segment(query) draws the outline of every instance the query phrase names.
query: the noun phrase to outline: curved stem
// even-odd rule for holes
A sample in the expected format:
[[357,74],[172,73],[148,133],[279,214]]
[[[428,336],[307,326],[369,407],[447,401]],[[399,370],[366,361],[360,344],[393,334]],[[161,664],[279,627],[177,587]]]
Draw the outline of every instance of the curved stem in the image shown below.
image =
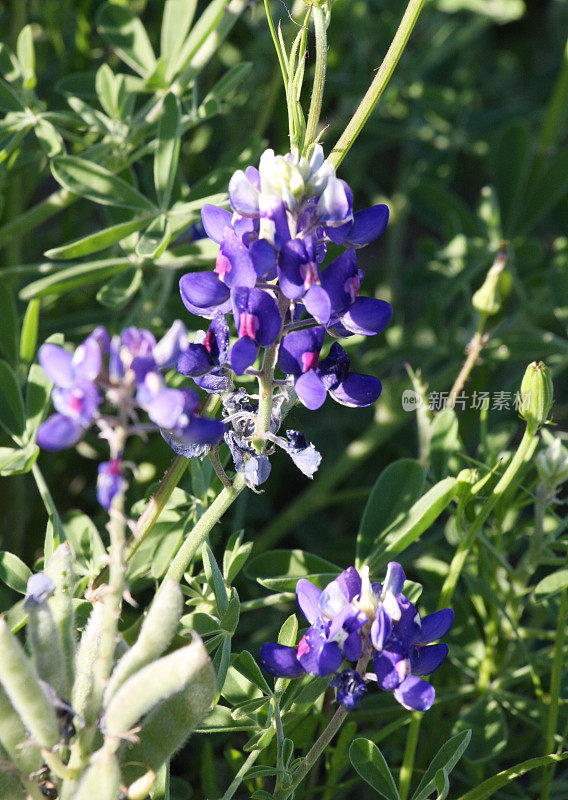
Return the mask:
[[361,103],[331,152],[329,159],[336,169],[348,152],[367,121],[387,85],[404,50],[424,4],[425,0],[410,0],[399,27],[380,67]]
[[320,117],[324,91],[326,73],[327,53],[326,21],[324,12],[318,4],[314,3],[312,11],[314,22],[316,45],[316,59],[313,86],[305,135],[305,143],[304,152],[317,138],[317,129]]
[[420,730],[422,718],[422,712],[413,712],[407,735],[406,745],[402,764],[400,769],[399,784],[399,790],[400,800],[406,800],[409,792],[412,776],[414,769],[414,763],[416,751]]

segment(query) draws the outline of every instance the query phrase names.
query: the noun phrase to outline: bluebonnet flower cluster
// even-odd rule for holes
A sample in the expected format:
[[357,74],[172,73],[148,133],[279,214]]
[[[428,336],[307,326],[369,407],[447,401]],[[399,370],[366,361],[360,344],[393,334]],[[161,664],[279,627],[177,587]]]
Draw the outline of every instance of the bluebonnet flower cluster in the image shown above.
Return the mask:
[[[199,395],[195,390],[167,388],[162,372],[177,362],[191,347],[186,329],[181,321],[176,321],[158,343],[150,331],[131,327],[111,338],[105,328],[98,327],[77,348],[73,354],[54,344],[46,343],[39,350],[39,362],[53,384],[52,398],[56,411],[38,428],[37,443],[44,449],[54,451],[74,446],[93,424],[98,428],[100,437],[108,441],[111,455],[110,460],[99,465],[96,497],[107,510],[123,486],[123,451],[126,438],[130,435],[161,429],[172,432],[178,439],[191,444],[210,445],[222,439],[225,429],[222,420],[210,419],[198,415]],[[115,415],[100,413],[103,405],[115,406]],[[140,411],[147,413],[151,424],[140,423]]]
[[[261,349],[278,346],[278,365],[303,404],[311,410],[321,407],[328,393],[341,404],[358,407],[371,405],[382,391],[379,379],[351,372],[349,356],[336,341],[325,358],[319,361],[326,331],[337,338],[358,334],[369,336],[379,333],[389,321],[393,310],[384,300],[359,296],[364,272],[358,269],[355,249],[371,242],[383,233],[388,220],[388,207],[380,204],[354,214],[352,192],[347,184],[336,177],[334,167],[325,159],[320,145],[314,145],[310,157],[278,156],[271,150],[263,152],[258,169],[251,166],[234,174],[228,187],[232,212],[208,204],[203,207],[202,220],[206,235],[220,246],[214,271],[185,274],[180,281],[181,297],[188,311],[213,321],[207,333],[202,333],[178,361],[178,371],[193,378],[206,391],[227,391],[229,374],[241,375],[251,370]],[[348,248],[323,268],[328,242]],[[229,347],[226,314],[232,313],[238,339]]]
[[[392,691],[396,700],[407,709],[424,711],[430,708],[435,698],[435,689],[421,677],[432,674],[442,663],[448,654],[447,644],[435,643],[448,632],[453,624],[454,614],[451,609],[444,609],[421,618],[415,607],[402,593],[405,576],[400,563],[389,562],[384,583],[370,583],[368,567],[363,567],[360,574],[353,566],[344,571],[322,591],[305,578],[297,582],[296,594],[299,607],[310,624],[297,648],[271,643],[263,644],[260,653],[260,661],[264,669],[273,676],[291,678],[306,674],[325,676],[335,675],[330,684],[337,689],[337,701],[350,710],[357,707],[366,691],[367,681],[376,681],[383,691]],[[356,668],[339,669],[344,661],[357,663]],[[372,658],[373,672],[365,672]]]

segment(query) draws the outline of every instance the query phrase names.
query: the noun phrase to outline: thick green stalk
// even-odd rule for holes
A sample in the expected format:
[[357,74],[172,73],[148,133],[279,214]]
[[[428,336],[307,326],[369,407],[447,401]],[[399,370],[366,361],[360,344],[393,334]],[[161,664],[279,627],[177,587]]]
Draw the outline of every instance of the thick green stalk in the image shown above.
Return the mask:
[[420,730],[422,718],[422,712],[415,711],[412,715],[411,721],[408,729],[405,750],[399,776],[399,794],[401,800],[406,800],[409,792],[412,776],[414,769],[414,763],[416,751]]
[[316,58],[314,78],[305,136],[305,149],[317,140],[317,132],[322,106],[326,74],[327,52],[326,19],[321,7],[316,2],[312,8],[316,45]]
[[357,137],[366,123],[389,81],[404,50],[424,4],[425,0],[410,0],[399,27],[380,67],[361,103],[331,152],[329,159],[336,169],[352,146]]
[[445,607],[450,604],[459,578],[468,555],[477,535],[493,509],[497,503],[514,479],[521,467],[530,460],[538,443],[538,436],[527,426],[522,440],[508,467],[495,487],[491,496],[482,508],[459,545],[451,563],[449,573],[444,583],[440,598],[440,607]]

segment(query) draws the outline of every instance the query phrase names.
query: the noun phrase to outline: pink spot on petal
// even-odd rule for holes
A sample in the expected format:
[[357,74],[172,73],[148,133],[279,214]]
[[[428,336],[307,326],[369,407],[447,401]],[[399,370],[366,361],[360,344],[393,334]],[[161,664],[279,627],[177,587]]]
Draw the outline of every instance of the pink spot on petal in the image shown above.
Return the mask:
[[319,275],[317,267],[314,262],[308,262],[301,265],[300,270],[302,277],[304,281],[304,286],[307,291],[310,287],[314,284],[319,282]]
[[299,658],[308,653],[310,648],[305,636],[300,640],[297,651],[297,657]]
[[315,352],[304,352],[301,358],[302,364],[302,368],[304,373],[310,371],[308,370],[313,369],[317,366],[319,359],[319,354]]
[[349,295],[353,303],[359,295],[361,282],[358,275],[347,279],[344,285],[345,290]]
[[232,266],[228,258],[220,251],[219,252],[216,259],[215,271],[219,276],[222,281],[226,274],[230,272],[232,268]]
[[74,414],[80,414],[83,408],[84,403],[84,399],[82,394],[77,393],[73,393],[69,399],[69,407],[70,411]]
[[256,316],[248,312],[244,312],[240,315],[239,322],[239,338],[247,336],[253,340],[254,340],[259,327],[259,322]]
[[208,330],[206,334],[204,339],[203,344],[208,353],[211,353],[214,339],[214,334],[212,330]]

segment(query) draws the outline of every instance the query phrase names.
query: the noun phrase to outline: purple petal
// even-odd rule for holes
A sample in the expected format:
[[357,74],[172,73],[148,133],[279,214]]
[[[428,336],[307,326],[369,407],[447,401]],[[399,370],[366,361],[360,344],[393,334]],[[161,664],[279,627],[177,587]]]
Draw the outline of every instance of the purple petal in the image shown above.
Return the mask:
[[319,323],[326,324],[329,320],[331,313],[331,302],[328,294],[321,286],[313,285],[303,297],[303,302],[307,310]]
[[55,414],[51,416],[38,428],[36,440],[40,448],[50,451],[57,451],[71,446],[77,443],[83,434],[83,427],[76,421],[68,417],[61,414]]
[[420,647],[415,649],[410,658],[411,668],[411,674],[418,676],[429,675],[439,668],[446,658],[448,654],[448,647],[444,644],[436,644]]
[[336,387],[330,390],[330,394],[336,402],[349,407],[365,407],[370,405],[376,401],[380,394],[382,389],[381,382],[376,378],[372,376],[361,375],[356,373],[350,373],[345,380]]
[[331,262],[321,274],[321,285],[330,297],[333,314],[337,314],[347,309],[353,302],[358,295],[360,284],[360,276],[354,249],[349,249]]
[[246,336],[239,339],[233,346],[230,352],[230,360],[232,369],[237,375],[241,375],[255,362],[257,355],[257,347],[253,340]]
[[246,462],[244,470],[244,476],[248,483],[254,486],[258,486],[264,483],[268,478],[271,471],[271,467],[269,459],[266,455],[253,455]]
[[101,402],[101,397],[97,388],[93,383],[83,380],[78,382],[70,388],[56,387],[52,393],[52,401],[56,410],[62,414],[78,421],[82,427],[88,427]]
[[28,610],[43,603],[53,595],[56,588],[51,578],[45,572],[39,572],[32,575],[27,582],[24,609]]
[[389,207],[383,204],[379,204],[355,213],[353,223],[346,237],[346,242],[354,247],[361,247],[366,245],[380,237],[386,228],[389,217]]
[[256,341],[261,347],[266,347],[274,343],[279,335],[282,324],[282,318],[276,301],[272,295],[260,289],[251,289],[248,294],[248,310],[255,315],[259,322],[259,326],[255,336]]
[[360,658],[362,651],[362,640],[361,635],[357,630],[348,635],[344,642],[342,647],[344,658],[348,661],[356,661]]
[[311,368],[309,371],[296,378],[295,385],[295,390],[298,397],[305,407],[311,410],[316,410],[322,406],[326,398],[326,390],[321,380]]
[[401,594],[406,578],[404,571],[401,565],[397,562],[392,561],[387,564],[387,571],[383,587],[384,591],[390,591],[394,595]]
[[278,271],[279,285],[282,291],[288,299],[297,300],[305,293],[305,279],[301,272],[301,266],[309,262],[309,257],[303,240],[299,239],[292,239],[283,246],[278,259]]
[[273,643],[266,643],[260,648],[259,658],[260,664],[267,673],[275,677],[296,678],[306,673],[296,656],[296,652],[295,648]]
[[210,204],[206,204],[202,207],[201,214],[201,219],[206,233],[208,237],[220,245],[225,237],[227,227],[231,228],[232,215],[229,211],[222,209]]
[[245,174],[242,170],[237,170],[231,177],[228,188],[230,201],[233,209],[243,216],[255,216],[259,214],[259,191],[247,178]]
[[177,361],[176,368],[179,373],[186,376],[200,376],[210,371],[213,365],[211,357],[204,346],[200,344],[190,344],[185,352],[181,354]]
[[104,326],[97,326],[92,332],[89,337],[95,340],[98,344],[103,354],[108,354],[110,349],[110,337],[108,332]]
[[232,384],[232,378],[222,370],[217,368],[209,373],[193,379],[196,385],[198,386],[208,393],[219,393],[229,391]]
[[158,394],[145,404],[145,408],[151,420],[161,428],[172,429],[177,425],[178,420],[184,409],[184,393],[178,390],[165,388],[157,393]]
[[[229,229],[220,249],[221,260],[217,259],[217,265],[222,264],[223,270],[220,277],[225,284],[230,287],[246,287],[251,288],[255,285],[257,277],[248,249],[235,234],[233,230]],[[215,271],[219,271],[217,266]]]
[[452,627],[454,620],[454,610],[447,608],[438,611],[424,617],[421,621],[421,628],[415,639],[415,644],[428,644],[442,638]]
[[275,278],[276,260],[276,255],[274,249],[266,239],[258,239],[251,244],[249,251],[250,257],[256,274],[260,277],[266,277],[267,281]]
[[432,705],[435,698],[435,690],[429,683],[413,676],[408,676],[394,692],[395,699],[408,710],[427,711]]
[[352,211],[352,194],[350,189],[346,183],[340,179],[330,177],[327,182],[326,186],[318,201],[317,208],[322,224],[331,226],[342,225],[351,220],[353,216]]
[[103,462],[98,466],[97,489],[97,501],[108,511],[112,504],[113,499],[123,490],[123,479],[119,460],[114,460],[110,462]]
[[277,249],[281,249],[286,242],[290,240],[290,235],[285,204],[281,199],[272,195],[259,194],[259,210],[265,226],[267,221],[273,230],[272,236],[268,237],[271,242]]
[[331,347],[328,356],[320,362],[316,370],[324,385],[327,390],[335,389],[348,376],[350,363],[349,357],[344,349],[335,341]]
[[152,354],[156,363],[159,367],[166,368],[174,365],[180,354],[184,352],[188,345],[188,337],[186,328],[181,320],[176,320],[158,343],[154,346]]
[[361,578],[357,570],[351,566],[342,572],[336,580],[340,587],[344,595],[350,602],[361,594]]
[[349,710],[353,710],[357,708],[367,690],[365,682],[355,670],[347,669],[340,673],[329,684],[337,689],[336,701]]
[[73,366],[73,356],[61,347],[48,343],[41,346],[38,354],[39,362],[47,376],[56,386],[69,387],[73,385],[75,378]]
[[245,175],[248,181],[260,192],[261,186],[261,180],[259,171],[256,167],[252,166],[248,166],[245,170]]
[[336,672],[341,664],[342,658],[340,648],[336,642],[328,642],[323,634],[312,625],[308,630],[298,645],[297,656],[305,671],[313,675],[318,675],[323,676]]
[[304,578],[300,578],[296,585],[296,598],[299,606],[306,619],[313,624],[319,615],[318,602],[321,592],[312,582]]
[[345,241],[353,225],[352,221],[339,226],[325,226],[325,234],[329,240],[338,245],[342,245]]
[[371,336],[375,335],[384,329],[392,317],[392,307],[385,301],[373,298],[362,297],[358,297],[345,313],[340,314],[340,319],[343,325],[351,332],[365,336]]
[[217,313],[213,318],[203,344],[206,346],[212,357],[217,363],[222,364],[226,363],[229,344],[229,327],[223,314]]
[[181,278],[179,283],[181,298],[186,308],[192,313],[201,316],[212,318],[218,311],[225,312],[230,309],[230,290],[219,278],[215,272],[200,272],[198,273],[188,273]]
[[325,328],[318,326],[303,330],[295,331],[285,336],[280,344],[279,351],[278,364],[284,373],[298,375],[305,371],[305,363],[304,354],[315,354],[319,355],[325,336]]
[[420,631],[420,626],[418,620],[418,615],[415,607],[404,595],[398,594],[396,598],[401,614],[400,618],[396,623],[394,632],[396,636],[410,652],[411,647]]
[[130,326],[121,333],[121,343],[123,347],[127,349],[132,358],[140,357],[138,358],[150,357],[156,344],[155,338],[149,330],[136,328],[135,326]]
[[377,610],[376,617],[371,626],[371,640],[373,645],[376,650],[381,651],[390,637],[392,630],[392,621],[381,604]]
[[73,366],[76,377],[81,378],[87,381],[94,381],[98,376],[101,370],[102,364],[102,355],[100,346],[96,339],[89,337],[77,348],[73,357]]
[[397,687],[405,678],[409,671],[409,665],[405,649],[397,641],[391,641],[380,653],[376,652],[373,657],[373,666],[376,674],[379,687],[386,691],[390,691]]
[[220,420],[194,416],[186,427],[175,429],[176,437],[180,439],[182,443],[203,444],[214,444],[222,439],[225,431],[225,424]]

